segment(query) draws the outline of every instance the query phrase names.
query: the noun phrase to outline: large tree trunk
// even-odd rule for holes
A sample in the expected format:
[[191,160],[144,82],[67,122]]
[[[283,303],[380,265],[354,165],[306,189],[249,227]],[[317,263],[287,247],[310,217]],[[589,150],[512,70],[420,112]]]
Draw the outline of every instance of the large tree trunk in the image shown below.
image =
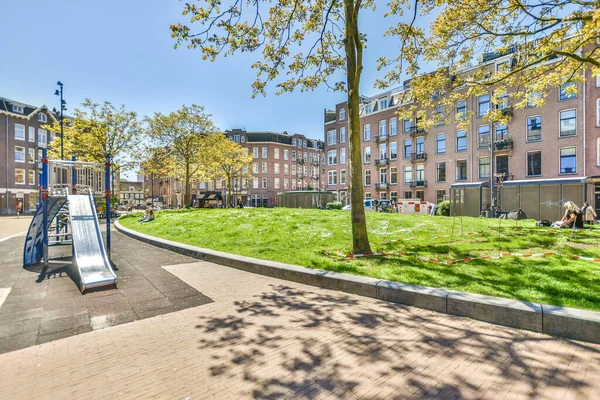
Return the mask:
[[353,254],[370,254],[371,250],[368,237],[363,199],[361,139],[359,100],[360,102],[359,90],[360,78],[362,71],[362,43],[359,36],[358,25],[358,13],[360,5],[360,0],[344,0],[345,14],[345,47],[347,62],[348,115],[349,119],[349,149],[350,155],[349,159],[350,179],[351,209],[353,245]]

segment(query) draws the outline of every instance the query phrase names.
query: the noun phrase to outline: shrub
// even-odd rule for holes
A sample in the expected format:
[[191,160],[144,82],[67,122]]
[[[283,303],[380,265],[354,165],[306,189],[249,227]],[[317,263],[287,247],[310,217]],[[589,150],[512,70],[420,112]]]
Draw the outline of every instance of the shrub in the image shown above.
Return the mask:
[[439,203],[437,205],[436,215],[441,216],[450,216],[450,201],[446,200]]
[[326,204],[326,208],[330,209],[341,210],[343,206],[342,202],[336,201],[332,202],[330,202]]

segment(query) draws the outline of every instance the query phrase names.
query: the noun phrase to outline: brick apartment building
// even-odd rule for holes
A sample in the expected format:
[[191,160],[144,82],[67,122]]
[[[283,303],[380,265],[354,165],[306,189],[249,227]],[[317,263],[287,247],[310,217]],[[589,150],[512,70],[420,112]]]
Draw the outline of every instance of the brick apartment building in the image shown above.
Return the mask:
[[[388,91],[363,99],[361,118],[361,145],[364,189],[366,198],[381,199],[419,198],[431,202],[438,202],[448,198],[452,184],[493,181],[497,187],[507,180],[521,180],[540,181],[565,178],[586,178],[593,183],[600,182],[600,77],[592,77],[588,69],[585,84],[578,84],[578,95],[570,95],[564,90],[567,84],[556,88],[548,95],[544,106],[514,110],[508,101],[502,109],[512,114],[512,120],[506,125],[491,125],[482,118],[489,109],[496,106],[491,103],[491,94],[470,98],[455,105],[455,114],[473,111],[468,129],[460,129],[453,123],[437,125],[427,130],[423,129],[413,120],[398,120],[396,113],[398,109],[410,103],[401,103],[407,88],[402,88]],[[324,125],[327,189],[336,192],[339,200],[349,203],[349,164],[347,103],[339,103],[334,110],[325,110]],[[488,58],[483,65],[493,71],[505,64],[511,55]],[[596,208],[600,209],[600,186],[596,184]],[[494,144],[494,157],[492,170],[490,143]]]
[[[325,160],[323,153],[324,145],[322,141],[308,138],[303,135],[262,131],[258,132],[249,132],[243,129],[233,129],[225,132],[226,136],[248,150],[254,159],[249,168],[248,177],[234,180],[231,192],[232,199],[227,199],[229,192],[226,182],[220,179],[207,182],[192,182],[191,187],[192,205],[196,207],[216,207],[220,205],[244,203],[249,206],[258,207],[271,207],[277,205],[277,193],[300,190],[324,190],[325,178],[323,164]],[[146,177],[146,196],[154,194],[155,200],[164,202],[165,205],[175,207],[182,204],[184,189],[182,182],[171,177]]]
[[52,124],[56,119],[46,106],[34,106],[0,97],[0,215],[14,215],[18,213],[34,213],[39,199],[39,174],[41,170],[41,152],[54,137],[41,127],[46,124]]
[[146,201],[146,195],[144,187],[144,179],[143,175],[138,181],[127,181],[121,180],[120,183],[120,192],[119,190],[120,203],[124,205],[145,205]]

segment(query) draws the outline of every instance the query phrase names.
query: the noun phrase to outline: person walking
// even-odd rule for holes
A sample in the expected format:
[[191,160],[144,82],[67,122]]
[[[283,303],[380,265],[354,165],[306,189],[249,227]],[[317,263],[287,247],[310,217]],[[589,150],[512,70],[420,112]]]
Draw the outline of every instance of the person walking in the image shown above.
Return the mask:
[[585,223],[591,225],[593,225],[597,216],[597,214],[593,208],[586,202],[585,204],[584,202],[584,208],[583,206],[582,211],[584,215]]

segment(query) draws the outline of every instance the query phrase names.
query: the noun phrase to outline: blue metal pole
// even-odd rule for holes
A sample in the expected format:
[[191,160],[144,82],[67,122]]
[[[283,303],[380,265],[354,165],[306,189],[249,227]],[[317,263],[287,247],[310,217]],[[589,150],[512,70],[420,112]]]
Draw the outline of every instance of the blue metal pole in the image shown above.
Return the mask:
[[43,147],[42,154],[42,189],[43,215],[43,257],[44,265],[47,266],[48,264],[48,172],[48,168],[47,149]]
[[107,254],[110,260],[111,256],[111,232],[110,234],[111,227],[110,223],[111,213],[110,202],[111,204],[111,192],[110,179],[111,175],[110,173],[111,161],[110,156],[107,152],[105,166],[105,186],[106,208],[106,219],[107,223],[106,228],[107,229],[106,238]]
[[[72,194],[77,194],[77,186],[76,188],[77,180],[77,174],[75,166],[75,164],[73,164],[72,169],[72,178],[71,176],[72,182]],[[74,162],[76,161],[76,157],[74,154],[72,157],[72,161]]]

